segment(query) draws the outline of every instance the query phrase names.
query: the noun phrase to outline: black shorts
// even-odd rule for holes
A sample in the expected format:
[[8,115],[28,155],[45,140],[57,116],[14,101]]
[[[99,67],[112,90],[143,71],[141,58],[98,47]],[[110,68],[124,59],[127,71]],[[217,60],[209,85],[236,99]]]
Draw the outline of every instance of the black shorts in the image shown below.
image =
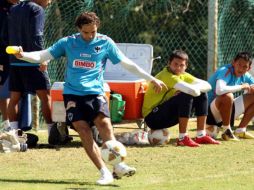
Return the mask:
[[170,99],[163,103],[157,106],[145,117],[145,121],[149,128],[154,129],[161,129],[171,127],[179,123],[179,117],[183,117],[190,118],[192,110],[193,111],[195,111],[195,115],[198,116],[206,116],[207,114],[207,94],[205,93],[201,93],[201,95],[197,97],[194,97],[188,94],[183,93],[179,93],[179,94],[172,97]]
[[10,66],[10,84],[9,89],[10,91],[21,92],[30,92],[35,93],[35,91],[40,90],[49,90],[50,88],[50,80],[48,74],[48,72],[43,72],[39,70],[39,66]]
[[63,97],[64,97],[64,101],[66,112],[66,121],[67,125],[71,125],[72,122],[78,121],[82,120],[87,122],[90,126],[94,125],[93,121],[98,115],[100,113],[104,114],[106,117],[110,117],[110,111],[109,113],[108,103],[105,96],[101,95],[92,95],[80,96],[76,95],[64,94]]
[[[210,105],[209,104],[208,110],[208,114],[206,122],[206,124],[211,125],[215,125],[219,127],[223,126],[222,125],[222,122],[217,123],[212,113]],[[230,122],[231,127],[235,127],[234,126],[235,117],[234,119],[235,116],[235,105],[233,102],[231,115]]]

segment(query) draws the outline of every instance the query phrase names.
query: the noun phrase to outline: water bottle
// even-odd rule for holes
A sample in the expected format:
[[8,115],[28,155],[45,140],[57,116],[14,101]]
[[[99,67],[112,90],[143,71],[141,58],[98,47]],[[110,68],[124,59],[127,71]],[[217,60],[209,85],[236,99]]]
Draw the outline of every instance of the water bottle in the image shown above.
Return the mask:
[[20,53],[20,47],[18,46],[7,46],[6,49],[6,53],[11,54],[15,54]]

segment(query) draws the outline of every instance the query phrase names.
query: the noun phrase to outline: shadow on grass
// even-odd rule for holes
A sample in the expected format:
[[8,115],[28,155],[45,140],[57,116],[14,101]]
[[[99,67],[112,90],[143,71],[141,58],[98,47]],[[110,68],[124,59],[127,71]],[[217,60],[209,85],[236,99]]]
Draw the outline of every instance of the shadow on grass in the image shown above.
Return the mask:
[[[22,183],[39,184],[69,184],[80,185],[85,186],[83,185],[90,186],[101,186],[94,183],[84,182],[75,182],[60,180],[28,180],[12,179],[1,179],[0,177],[0,184],[1,182],[12,183]],[[72,190],[70,189],[76,190],[80,189],[81,190],[85,190],[90,189],[92,188],[67,188],[65,189]],[[117,185],[113,184],[105,185],[105,186],[112,187],[120,187]]]

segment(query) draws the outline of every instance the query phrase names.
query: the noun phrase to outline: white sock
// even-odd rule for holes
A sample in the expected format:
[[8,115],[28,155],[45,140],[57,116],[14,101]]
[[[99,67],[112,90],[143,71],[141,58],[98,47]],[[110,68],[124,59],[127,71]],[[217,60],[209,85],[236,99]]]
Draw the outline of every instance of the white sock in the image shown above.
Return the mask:
[[206,131],[204,130],[198,130],[197,133],[197,138],[200,138],[206,135]]
[[17,130],[18,128],[18,121],[13,121],[11,122],[10,123],[10,128],[13,129]]
[[232,130],[230,126],[231,125],[222,125],[223,133],[228,129],[232,132]]
[[2,128],[7,130],[10,126],[10,123],[8,119],[6,120],[4,120],[1,125],[1,127],[4,127]]
[[184,137],[188,135],[187,133],[179,133],[179,138],[180,140],[184,139]]
[[107,175],[112,175],[108,168],[105,166],[103,167],[99,170],[101,174],[102,175],[106,174]]
[[235,133],[242,133],[246,132],[246,127],[242,128],[237,128],[235,131]]

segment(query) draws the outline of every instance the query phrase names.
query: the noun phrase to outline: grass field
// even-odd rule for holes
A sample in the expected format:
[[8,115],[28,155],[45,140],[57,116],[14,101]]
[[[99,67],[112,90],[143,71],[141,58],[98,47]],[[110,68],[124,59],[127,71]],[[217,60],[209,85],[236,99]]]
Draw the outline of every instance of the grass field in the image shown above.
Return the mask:
[[[104,189],[158,190],[168,189],[181,190],[240,190],[245,189],[253,190],[254,186],[254,140],[242,140],[239,142],[222,142],[222,145],[204,145],[198,148],[180,147],[175,147],[175,139],[178,134],[177,126],[169,130],[173,136],[169,145],[156,147],[148,146],[131,146],[127,147],[128,152],[127,163],[136,167],[137,171],[136,175],[129,178],[124,178],[120,180],[116,180],[112,185],[100,187],[94,183],[99,178],[99,174],[88,158],[85,154],[81,146],[79,138],[75,137],[73,142],[69,146],[54,148],[42,148],[30,149],[26,152],[20,153],[0,154],[0,190],[81,190]],[[46,143],[46,131],[41,130],[36,133],[40,139],[39,143]],[[130,124],[119,125],[115,130],[117,132],[126,131],[125,127],[132,127],[136,124]],[[190,124],[190,136],[195,137],[195,121]],[[249,125],[249,130],[253,133],[254,128]]]

